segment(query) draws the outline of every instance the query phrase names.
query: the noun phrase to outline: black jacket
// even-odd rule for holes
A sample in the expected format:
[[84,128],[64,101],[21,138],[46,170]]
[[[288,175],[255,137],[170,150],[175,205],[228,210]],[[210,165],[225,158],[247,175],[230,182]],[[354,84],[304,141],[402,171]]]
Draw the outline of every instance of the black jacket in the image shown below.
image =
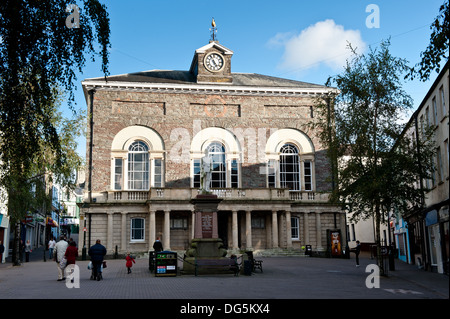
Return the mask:
[[159,241],[155,241],[155,243],[153,245],[154,250],[157,252],[163,251],[163,247],[161,242]]
[[104,256],[106,255],[106,249],[103,245],[99,244],[94,244],[96,245],[91,246],[88,252],[89,256],[90,256],[92,261],[103,261]]

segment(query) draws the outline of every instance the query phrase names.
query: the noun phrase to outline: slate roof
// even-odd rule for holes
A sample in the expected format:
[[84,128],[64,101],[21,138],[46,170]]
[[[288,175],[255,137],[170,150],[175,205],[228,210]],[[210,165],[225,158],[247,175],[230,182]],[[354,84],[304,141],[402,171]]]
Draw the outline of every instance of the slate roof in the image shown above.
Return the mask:
[[[188,71],[164,70],[152,70],[146,71],[106,77],[108,82],[139,83],[151,83],[174,84],[197,85],[196,78],[193,74]],[[279,88],[283,87],[290,88],[326,88],[325,86],[321,85],[275,77],[252,73],[232,73],[233,82],[224,85],[238,86],[259,87],[275,87]],[[100,77],[83,80],[87,84],[91,81],[93,82],[104,81],[105,77]],[[218,86],[225,84],[214,84]]]

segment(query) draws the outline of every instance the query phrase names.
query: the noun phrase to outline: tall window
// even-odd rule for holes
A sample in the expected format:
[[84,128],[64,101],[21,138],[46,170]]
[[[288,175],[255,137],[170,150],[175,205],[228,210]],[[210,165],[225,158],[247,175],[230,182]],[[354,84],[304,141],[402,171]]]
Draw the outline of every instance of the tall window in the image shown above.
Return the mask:
[[[238,159],[229,159],[227,160],[225,148],[223,144],[219,142],[213,142],[207,146],[208,155],[211,161],[211,177],[210,188],[239,188],[239,163]],[[193,159],[192,164],[192,185],[195,189],[201,187],[201,159]]]
[[128,190],[145,190],[149,189],[149,161],[148,146],[141,141],[137,141],[130,145],[129,149],[128,158]]
[[307,191],[311,191],[312,189],[312,168],[311,161],[304,161],[304,189]]
[[238,188],[239,184],[238,183],[239,176],[238,178],[238,161],[234,159],[231,162],[231,187],[234,188]]
[[200,186],[201,178],[200,173],[201,175],[201,160],[199,159],[194,159],[193,162],[193,187],[195,188],[199,188]]
[[268,187],[271,188],[275,188],[276,186],[276,160],[272,159],[271,158],[268,162],[267,170],[268,180]]
[[144,218],[132,218],[131,221],[131,241],[141,241],[145,240],[145,222]]
[[153,186],[156,187],[162,187],[162,160],[160,159],[154,159],[154,166],[153,164],[154,170],[154,179]]
[[299,191],[301,188],[299,153],[297,147],[291,144],[286,144],[281,148],[280,161],[280,188],[288,188],[293,191]]
[[447,112],[446,110],[445,99],[445,95],[443,86],[441,86],[441,88],[439,90],[441,98],[441,103],[442,117],[444,117],[445,116]]
[[435,96],[432,100],[433,114],[433,118],[435,126],[436,125],[438,125],[438,114],[436,98]]
[[224,146],[220,143],[215,142],[208,145],[209,156],[211,159],[211,188],[226,188],[226,167],[225,150]]
[[297,217],[291,217],[291,238],[295,240],[299,240],[300,239],[299,224],[299,218]]
[[119,190],[123,189],[122,188],[123,182],[123,159],[121,158],[115,158],[114,161],[114,189]]

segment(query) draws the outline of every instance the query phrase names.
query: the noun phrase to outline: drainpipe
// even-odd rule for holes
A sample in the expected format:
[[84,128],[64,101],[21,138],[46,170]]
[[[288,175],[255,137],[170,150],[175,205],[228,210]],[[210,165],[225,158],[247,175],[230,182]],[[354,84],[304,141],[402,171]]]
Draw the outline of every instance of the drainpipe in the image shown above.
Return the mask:
[[[89,163],[88,168],[89,172],[88,191],[88,196],[89,206],[91,205],[92,201],[92,165],[93,159],[92,161],[93,147],[93,128],[94,122],[93,117],[94,99],[95,89],[92,89],[88,91],[89,97],[89,126],[90,130],[89,135],[90,136],[89,141]],[[88,247],[92,246],[91,245],[91,214],[89,214],[89,238]]]

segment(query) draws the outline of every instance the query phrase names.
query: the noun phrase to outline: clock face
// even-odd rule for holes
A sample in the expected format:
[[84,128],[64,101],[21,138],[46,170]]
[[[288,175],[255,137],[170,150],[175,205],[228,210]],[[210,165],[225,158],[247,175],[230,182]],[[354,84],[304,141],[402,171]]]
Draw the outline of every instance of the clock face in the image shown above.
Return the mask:
[[222,56],[216,53],[211,53],[205,57],[205,66],[211,71],[217,71],[221,70],[224,65],[224,61]]

